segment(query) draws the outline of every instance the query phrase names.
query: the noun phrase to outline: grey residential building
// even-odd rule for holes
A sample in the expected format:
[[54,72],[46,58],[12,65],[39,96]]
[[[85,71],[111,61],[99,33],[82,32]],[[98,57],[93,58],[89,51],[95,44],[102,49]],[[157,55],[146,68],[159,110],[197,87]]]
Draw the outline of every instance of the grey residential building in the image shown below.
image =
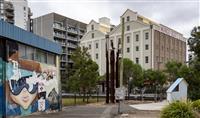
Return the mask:
[[79,41],[82,37],[86,31],[86,28],[87,24],[81,22],[64,16],[60,15],[56,13],[50,13],[33,19],[33,32],[36,34],[46,38],[50,40],[52,40],[58,43],[62,46],[62,54],[60,60],[60,68],[61,78],[64,79],[65,79],[66,76],[63,75],[66,73],[66,67],[72,68],[73,64],[73,62],[71,59],[71,55],[74,50],[78,47]]

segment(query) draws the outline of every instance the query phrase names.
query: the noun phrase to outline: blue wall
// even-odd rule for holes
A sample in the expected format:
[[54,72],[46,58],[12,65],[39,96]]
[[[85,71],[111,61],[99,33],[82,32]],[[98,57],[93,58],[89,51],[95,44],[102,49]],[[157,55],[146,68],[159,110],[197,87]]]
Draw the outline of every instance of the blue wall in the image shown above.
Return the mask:
[[21,43],[32,46],[38,48],[43,49],[43,50],[58,54],[61,54],[61,46],[58,44],[54,42],[49,40],[36,35],[30,32],[24,30],[18,27],[8,23],[1,20],[0,21],[0,37],[4,37]]

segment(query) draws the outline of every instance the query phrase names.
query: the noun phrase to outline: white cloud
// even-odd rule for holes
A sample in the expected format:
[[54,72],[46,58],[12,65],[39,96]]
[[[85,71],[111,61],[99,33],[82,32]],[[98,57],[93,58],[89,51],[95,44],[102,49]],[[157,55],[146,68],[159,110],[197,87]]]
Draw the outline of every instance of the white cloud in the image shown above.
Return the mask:
[[120,16],[124,13],[126,9],[130,9],[137,12],[142,15],[156,21],[157,22],[163,24],[172,28],[182,33],[186,36],[189,36],[190,32],[190,31],[195,25],[199,25],[200,15],[199,10],[200,12],[200,1],[198,0],[161,0],[163,1],[157,0],[122,0],[124,1],[116,0],[29,0],[29,4],[33,12],[34,16],[35,17],[52,12],[55,12],[74,19],[87,23],[92,19],[98,21],[98,18],[102,17],[106,17],[111,18],[111,23],[115,24],[115,25],[119,24],[120,18]]

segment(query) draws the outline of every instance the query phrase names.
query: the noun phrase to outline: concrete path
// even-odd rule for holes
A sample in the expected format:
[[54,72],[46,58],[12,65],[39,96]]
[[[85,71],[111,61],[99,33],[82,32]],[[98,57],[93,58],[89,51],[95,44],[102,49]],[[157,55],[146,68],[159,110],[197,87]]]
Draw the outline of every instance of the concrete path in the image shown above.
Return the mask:
[[132,107],[138,110],[154,110],[158,111],[162,110],[162,107],[163,109],[166,105],[170,104],[166,101],[162,101],[164,102],[152,103],[143,104],[129,105]]

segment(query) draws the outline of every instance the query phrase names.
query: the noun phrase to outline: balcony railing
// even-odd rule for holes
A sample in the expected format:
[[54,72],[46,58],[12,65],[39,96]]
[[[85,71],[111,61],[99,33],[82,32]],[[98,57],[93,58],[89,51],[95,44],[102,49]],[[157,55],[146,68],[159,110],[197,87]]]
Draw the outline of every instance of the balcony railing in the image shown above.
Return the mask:
[[74,34],[78,34],[78,31],[73,29],[67,28],[67,31],[70,33]]
[[65,39],[66,39],[66,36],[62,34],[54,33],[54,37]]
[[64,31],[66,31],[64,27],[57,24],[53,24],[53,28],[56,29]]
[[72,63],[74,62],[70,59],[66,62],[71,63]]
[[77,48],[77,45],[72,44],[68,43],[67,46],[70,48]]
[[68,51],[68,55],[72,55],[73,52],[72,51]]
[[62,45],[60,46],[66,46],[66,43],[64,42],[59,43]]
[[77,43],[78,39],[74,37],[68,36],[67,39],[71,41],[76,41]]
[[5,11],[5,15],[8,17],[14,17],[14,13],[6,12]]

